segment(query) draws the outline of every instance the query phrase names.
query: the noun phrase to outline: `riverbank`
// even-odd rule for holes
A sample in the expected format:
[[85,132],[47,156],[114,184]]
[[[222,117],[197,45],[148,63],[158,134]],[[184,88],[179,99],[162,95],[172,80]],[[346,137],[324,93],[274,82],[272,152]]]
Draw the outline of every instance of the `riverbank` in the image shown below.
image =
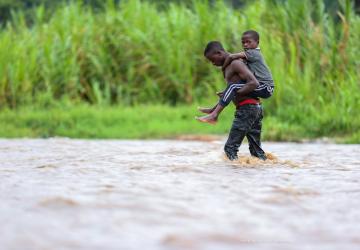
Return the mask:
[[[64,105],[47,108],[39,108],[31,107],[14,110],[1,110],[0,115],[0,138],[20,138],[24,137],[37,138],[59,137],[82,138],[96,139],[103,138],[129,139],[174,138],[204,135],[226,135],[230,128],[234,111],[233,107],[226,108],[216,125],[203,124],[196,121],[194,117],[201,114],[197,111],[197,105],[172,107],[168,106],[154,105],[127,107],[116,106],[112,107],[106,106],[89,106],[85,105],[69,106]],[[325,137],[339,143],[360,143],[360,132],[351,133],[348,129],[328,132],[327,128],[315,119],[304,120],[303,123],[291,121],[291,117],[267,115],[265,105],[265,117],[263,121],[263,140],[274,141],[301,141],[312,140]],[[344,127],[351,127],[353,124],[345,124]]]

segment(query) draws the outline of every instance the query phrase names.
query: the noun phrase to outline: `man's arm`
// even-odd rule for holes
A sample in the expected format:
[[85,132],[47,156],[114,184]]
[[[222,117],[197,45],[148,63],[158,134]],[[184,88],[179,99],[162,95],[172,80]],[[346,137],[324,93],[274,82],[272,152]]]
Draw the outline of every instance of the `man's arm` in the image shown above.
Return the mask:
[[236,91],[237,95],[241,96],[245,96],[254,90],[259,86],[259,82],[258,81],[253,74],[243,62],[239,60],[235,60],[237,61],[233,61],[231,65],[233,72],[237,74],[240,78],[241,79],[245,81],[247,83],[240,89]]
[[247,58],[246,54],[244,53],[246,52],[241,52],[237,53],[231,54],[225,59],[225,61],[222,67],[223,72],[224,72],[227,66],[230,65],[233,60],[242,59],[246,60]]

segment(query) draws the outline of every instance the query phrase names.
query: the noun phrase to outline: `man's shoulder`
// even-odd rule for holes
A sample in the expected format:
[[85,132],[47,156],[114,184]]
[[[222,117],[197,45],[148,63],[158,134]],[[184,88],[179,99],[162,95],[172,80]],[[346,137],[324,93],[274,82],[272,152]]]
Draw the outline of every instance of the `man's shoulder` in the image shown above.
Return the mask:
[[246,65],[244,61],[241,59],[235,59],[237,60],[233,60],[230,65],[231,66],[235,67],[238,66]]
[[231,69],[235,70],[236,69],[241,68],[247,65],[245,63],[244,61],[240,59],[235,59],[237,60],[233,60],[230,65],[229,65]]

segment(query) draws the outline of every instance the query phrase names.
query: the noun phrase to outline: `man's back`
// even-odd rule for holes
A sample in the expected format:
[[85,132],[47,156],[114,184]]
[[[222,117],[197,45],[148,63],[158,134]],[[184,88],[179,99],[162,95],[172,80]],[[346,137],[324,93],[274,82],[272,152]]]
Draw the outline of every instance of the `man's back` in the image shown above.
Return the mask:
[[239,60],[235,60],[231,62],[231,63],[225,70],[225,76],[224,76],[227,83],[228,84],[229,84],[241,81],[246,79],[241,79],[240,75],[239,75],[235,69],[237,63],[238,64],[243,64],[245,67],[246,65],[240,58]]
[[[247,82],[247,77],[248,71],[243,69],[245,68],[248,69],[246,64],[240,59],[236,60],[233,60],[229,66],[225,69],[225,79],[227,83],[228,84],[237,83],[241,81]],[[248,99],[250,98],[248,97],[239,95],[235,95],[235,97],[233,101],[235,105],[243,100]]]

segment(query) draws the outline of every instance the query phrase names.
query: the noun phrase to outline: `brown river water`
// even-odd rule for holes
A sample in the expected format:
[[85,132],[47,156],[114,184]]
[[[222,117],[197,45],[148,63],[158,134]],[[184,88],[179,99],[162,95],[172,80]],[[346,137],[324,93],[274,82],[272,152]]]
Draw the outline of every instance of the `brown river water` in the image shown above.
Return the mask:
[[360,145],[344,145],[313,143],[263,143],[264,148],[271,159],[264,162],[249,157],[246,143],[242,146],[239,153],[241,157],[236,163],[225,160],[222,150],[225,139],[204,141],[166,140],[151,141],[103,140],[74,140],[62,138],[48,139],[0,139],[0,249],[137,249],[155,250],[176,249],[204,249],[209,250],[226,249],[360,249]]

